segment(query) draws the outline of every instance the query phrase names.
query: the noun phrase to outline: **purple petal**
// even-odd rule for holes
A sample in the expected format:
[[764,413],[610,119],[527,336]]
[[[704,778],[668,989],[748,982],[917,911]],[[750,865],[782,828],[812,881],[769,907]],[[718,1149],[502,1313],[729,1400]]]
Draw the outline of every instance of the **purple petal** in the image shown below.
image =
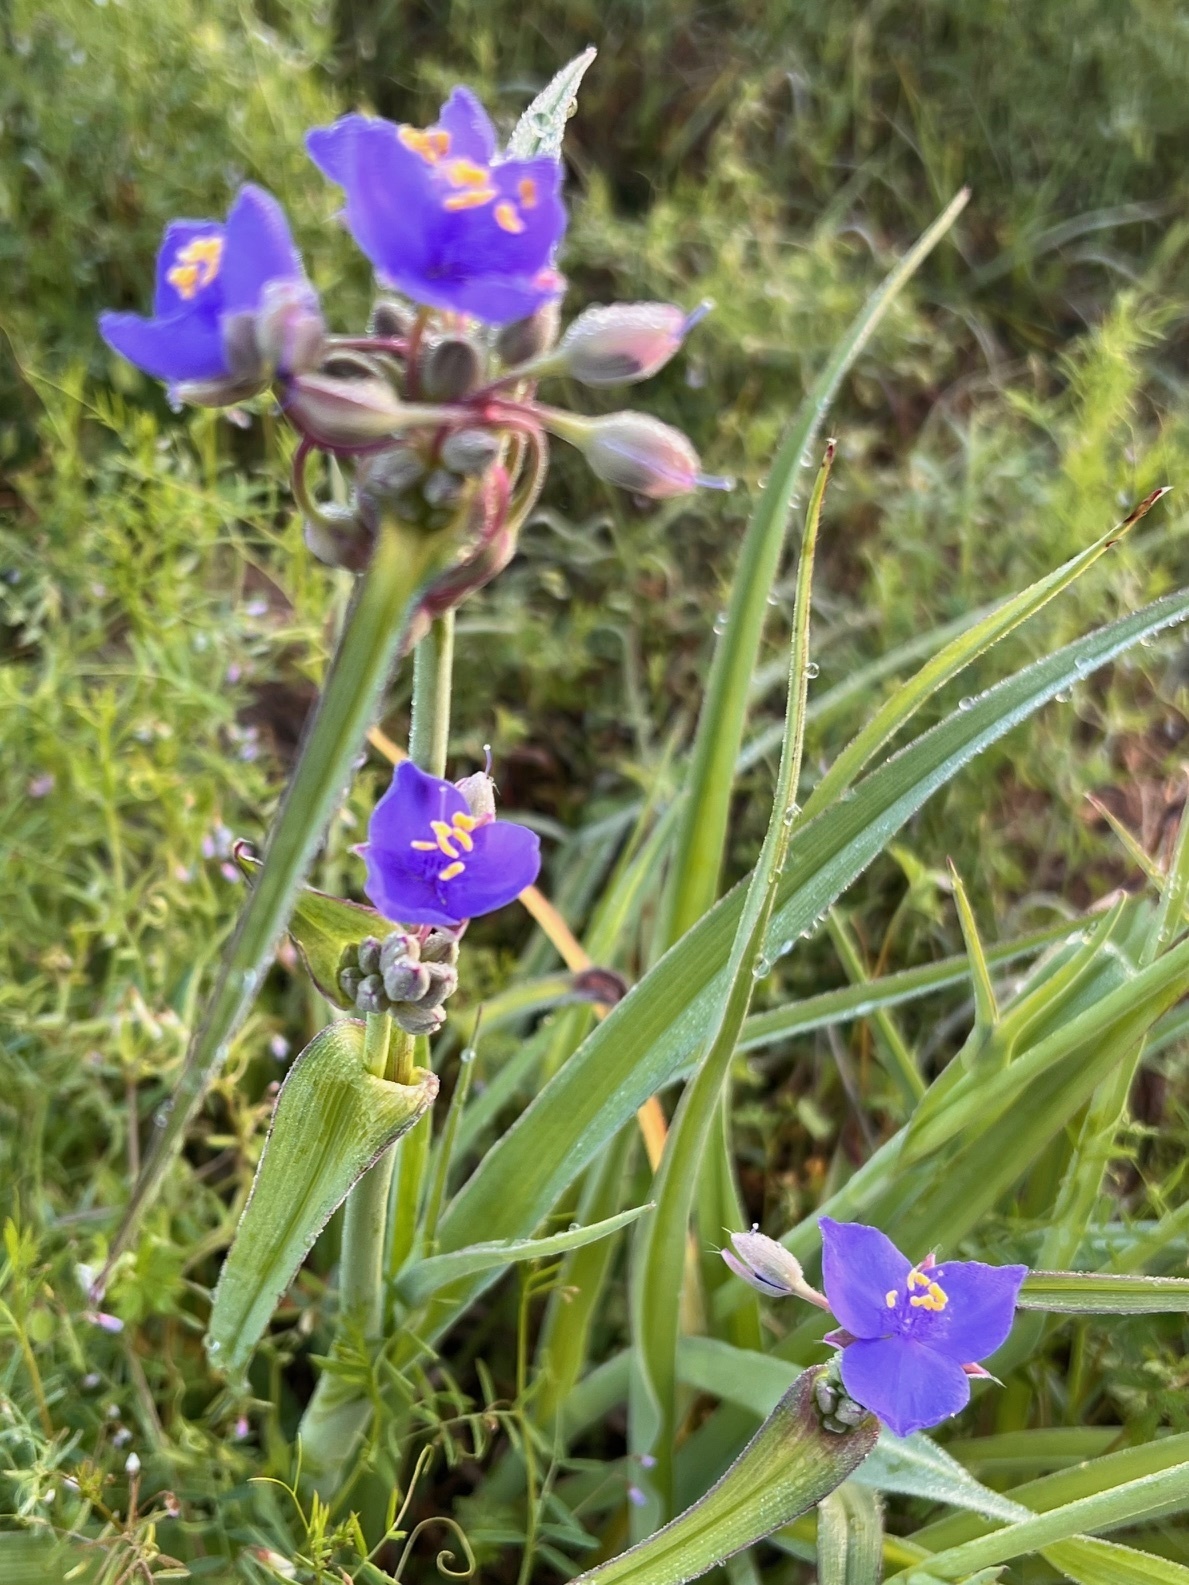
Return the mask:
[[[183,220],[172,221],[167,227],[157,259],[154,301],[154,318],[161,319],[192,312],[195,298],[183,298],[168,278],[178,263],[178,254],[192,242],[202,239],[224,239],[225,229],[221,223],[209,220]],[[217,311],[222,301],[222,284],[217,273],[204,295],[211,301],[213,311]]]
[[540,869],[540,843],[536,833],[519,824],[500,820],[477,828],[473,833],[473,851],[465,855],[465,869],[455,878],[442,883],[443,894],[460,918],[471,918],[494,911],[514,900],[523,889],[535,881]]
[[147,319],[135,314],[107,312],[100,316],[99,325],[103,338],[116,352],[154,377],[167,382],[209,381],[225,378],[228,372],[218,321],[205,313],[190,312],[163,319]]
[[1024,1266],[994,1266],[978,1262],[947,1261],[933,1267],[927,1275],[946,1293],[946,1306],[938,1311],[921,1309],[913,1321],[914,1338],[960,1365],[988,1357],[1006,1340],[1013,1323],[1017,1297],[1028,1268]]
[[410,760],[404,760],[396,768],[389,788],[377,804],[369,821],[368,843],[371,850],[394,850],[404,854],[413,840],[428,838],[431,821],[439,820],[450,821],[455,813],[469,813],[465,799],[452,783],[424,772]]
[[303,278],[304,271],[281,206],[273,196],[258,186],[248,184],[241,189],[227,218],[225,251],[222,263],[224,312],[257,309],[264,287],[271,281]]
[[437,288],[437,294],[442,299],[439,306],[447,306],[491,325],[500,325],[531,316],[540,306],[560,295],[556,289],[534,286],[528,279],[488,276],[459,282],[447,291]]
[[903,1437],[935,1425],[961,1411],[970,1399],[969,1381],[960,1365],[909,1339],[896,1337],[856,1342],[842,1350],[840,1362],[841,1378],[849,1396],[878,1416],[896,1435]]
[[305,143],[310,157],[322,174],[339,186],[346,187],[351,163],[353,142],[359,126],[375,119],[356,114],[341,117],[330,126],[312,129],[306,134]]
[[369,844],[360,850],[365,858],[367,871],[364,889],[373,904],[385,918],[395,923],[412,925],[419,924],[455,926],[461,923],[463,916],[452,913],[442,898],[443,885],[421,866],[416,865],[397,850],[379,850]]
[[842,1224],[824,1216],[820,1222],[823,1238],[823,1273],[825,1290],[832,1312],[842,1325],[859,1338],[878,1338],[889,1333],[894,1323],[894,1307],[887,1304],[888,1293],[902,1294],[911,1264],[880,1230],[860,1224]]
[[437,126],[449,133],[451,141],[449,152],[451,157],[462,157],[484,165],[490,164],[495,152],[495,133],[490,119],[474,94],[467,87],[459,86],[454,88],[440,111]]
[[378,272],[397,283],[411,272],[414,277],[433,262],[436,232],[444,217],[434,189],[432,169],[420,156],[401,143],[398,128],[388,121],[359,119],[348,147],[346,163],[347,224],[354,238]]

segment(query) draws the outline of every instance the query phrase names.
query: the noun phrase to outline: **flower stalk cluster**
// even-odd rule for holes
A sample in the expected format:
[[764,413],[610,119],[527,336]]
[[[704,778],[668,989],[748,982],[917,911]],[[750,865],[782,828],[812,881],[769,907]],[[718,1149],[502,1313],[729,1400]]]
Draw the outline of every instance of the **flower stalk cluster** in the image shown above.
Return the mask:
[[[587,308],[561,333],[560,301],[566,284],[555,263],[566,227],[560,156],[517,157],[497,151],[495,129],[472,93],[457,87],[431,127],[421,129],[355,113],[309,133],[306,146],[316,167],[344,193],[342,220],[374,267],[381,291],[364,335],[331,335],[277,200],[255,185],[242,188],[224,222],[177,220],[165,230],[151,319],[123,312],[102,315],[102,333],[113,349],[169,385],[174,401],[225,407],[271,391],[299,437],[292,477],[310,551],[328,564],[360,572],[367,564],[385,513],[426,531],[453,534],[454,558],[430,588],[407,641],[414,644],[434,619],[495,577],[515,554],[518,532],[539,496],[548,467],[550,436],[577,447],[600,478],[645,497],[664,498],[731,481],[706,475],[685,435],[647,415],[628,410],[591,418],[538,401],[537,382],[557,375],[596,388],[648,379],[666,365],[708,305],[689,313],[664,302]],[[315,450],[353,465],[353,489],[346,505],[318,502],[307,475]]]
[[401,1029],[411,1035],[431,1035],[439,1031],[446,1018],[444,1004],[457,988],[458,934],[437,928],[416,932],[397,929],[382,939],[367,936],[357,947],[345,948],[338,974],[338,987],[361,1014],[389,1014]]

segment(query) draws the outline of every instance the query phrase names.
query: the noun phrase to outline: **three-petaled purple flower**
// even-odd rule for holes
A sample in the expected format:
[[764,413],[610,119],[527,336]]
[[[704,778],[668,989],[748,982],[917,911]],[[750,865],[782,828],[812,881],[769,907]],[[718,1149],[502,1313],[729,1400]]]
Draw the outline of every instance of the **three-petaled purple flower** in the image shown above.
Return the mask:
[[276,199],[259,187],[249,184],[240,190],[225,222],[180,220],[168,224],[158,257],[153,317],[110,311],[99,316],[102,336],[115,351],[158,379],[183,387],[186,398],[218,405],[266,384],[274,373],[291,374],[316,362],[321,353],[322,325],[317,298],[304,273],[283,212]]
[[425,773],[408,760],[397,766],[390,788],[375,807],[369,826],[367,842],[358,849],[367,864],[366,893],[383,916],[400,924],[451,927],[504,906],[535,880],[541,866],[538,835],[519,824],[495,819],[486,798],[467,799],[457,785]]
[[309,154],[323,174],[346,190],[345,220],[355,240],[385,282],[422,305],[460,312],[495,325],[525,318],[562,292],[564,283],[552,263],[567,222],[560,196],[561,166],[557,158],[497,159],[494,126],[471,91],[455,87],[434,125],[424,130],[354,113],[307,134]]
[[901,1436],[935,1425],[964,1408],[970,1397],[969,1376],[988,1374],[975,1363],[991,1354],[1008,1338],[1018,1293],[1028,1268],[1020,1266],[997,1267],[970,1261],[934,1262],[931,1257],[914,1267],[880,1230],[822,1218],[824,1287],[830,1309],[842,1326],[826,1339],[841,1344],[840,1374],[847,1393]]

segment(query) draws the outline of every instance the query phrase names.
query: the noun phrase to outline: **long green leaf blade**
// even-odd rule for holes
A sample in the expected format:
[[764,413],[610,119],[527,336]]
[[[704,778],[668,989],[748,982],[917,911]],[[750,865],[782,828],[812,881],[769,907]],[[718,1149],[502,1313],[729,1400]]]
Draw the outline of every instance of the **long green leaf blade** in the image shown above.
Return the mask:
[[841,383],[908,279],[952,226],[968,200],[968,190],[961,191],[868,300],[805,399],[776,456],[740,550],[725,627],[715,651],[688,774],[687,801],[676,846],[674,891],[669,901],[665,945],[679,939],[716,900],[736,762],[746,721],[749,690],[767,613],[767,601],[778,567],[789,517],[797,503],[803,466],[812,454],[824,419]]
[[432,1256],[411,1265],[400,1276],[397,1283],[398,1295],[411,1306],[421,1304],[437,1290],[462,1277],[505,1268],[510,1264],[562,1254],[609,1237],[653,1208],[650,1202],[624,1211],[593,1224],[538,1238],[496,1241],[474,1245],[446,1254]]
[[[721,992],[721,980],[743,901],[738,887],[666,955],[596,1029],[486,1157],[451,1206],[438,1233],[445,1248],[460,1247],[485,1235],[523,1236],[540,1222],[562,1190],[639,1106],[679,1070],[701,1037]],[[1073,683],[1143,639],[1189,617],[1189,593],[1180,592],[1097,631],[1024,669],[934,728],[868,776],[851,796],[794,833],[766,949],[771,953],[809,927],[927,798],[981,751]]]
[[1063,1314],[1134,1314],[1179,1313],[1189,1311],[1189,1278],[1124,1274],[1034,1271],[1026,1278],[1017,1302],[1019,1308]]
[[672,1452],[676,1431],[676,1355],[687,1232],[701,1165],[741,1029],[748,1012],[790,840],[803,747],[809,662],[809,626],[814,556],[823,501],[835,450],[832,441],[827,447],[807,513],[798,572],[790,663],[785,738],[771,815],[761,854],[750,880],[731,950],[722,1001],[699,1068],[683,1095],[669,1131],[656,1182],[657,1213],[638,1238],[633,1261],[633,1330],[641,1391],[633,1398],[633,1451],[655,1459],[650,1480],[666,1516],[672,1505]]

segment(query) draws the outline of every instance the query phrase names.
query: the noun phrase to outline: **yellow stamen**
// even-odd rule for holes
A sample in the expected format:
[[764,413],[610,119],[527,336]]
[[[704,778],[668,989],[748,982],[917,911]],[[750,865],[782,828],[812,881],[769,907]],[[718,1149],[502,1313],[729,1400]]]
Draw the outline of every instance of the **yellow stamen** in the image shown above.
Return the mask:
[[419,155],[427,164],[434,165],[450,151],[450,133],[440,129],[423,130],[408,126],[400,126],[398,133],[401,142],[412,151]]
[[496,197],[494,188],[486,187],[481,189],[472,189],[448,194],[443,201],[443,207],[449,211],[459,211],[486,205]]
[[494,215],[497,225],[506,232],[514,235],[522,233],[526,228],[526,224],[513,204],[506,200],[498,203],[494,211]]
[[[926,1294],[910,1297],[910,1304],[915,1307],[923,1308],[932,1312],[940,1312],[948,1305],[948,1296],[936,1282],[925,1277],[923,1280],[928,1290]],[[909,1285],[913,1286],[910,1274]]]
[[465,852],[470,853],[474,847],[474,842],[472,837],[464,830],[455,828],[452,834],[452,840],[456,841],[462,848]]
[[888,1291],[885,1296],[885,1303],[888,1308],[894,1308],[897,1301],[897,1293],[894,1289]]
[[453,825],[460,831],[472,832],[480,823],[479,818],[468,813],[456,812],[453,817]]
[[439,881],[447,881],[464,872],[465,866],[462,862],[455,861],[439,872],[438,877]]
[[210,284],[219,274],[224,240],[219,236],[196,237],[177,252],[175,263],[167,273],[166,279],[183,299],[189,301],[197,292]]
[[527,209],[535,208],[537,201],[537,185],[534,179],[526,177],[520,180],[517,191],[521,206]]
[[439,851],[439,846],[437,841],[420,840],[413,840],[410,845],[416,850],[433,852],[434,851]]
[[454,187],[484,188],[490,184],[490,171],[472,161],[460,158],[450,161],[445,168],[446,177]]
[[450,825],[440,820],[430,821],[430,827],[436,837],[439,850],[452,861],[458,859],[458,853],[451,843],[455,834]]

